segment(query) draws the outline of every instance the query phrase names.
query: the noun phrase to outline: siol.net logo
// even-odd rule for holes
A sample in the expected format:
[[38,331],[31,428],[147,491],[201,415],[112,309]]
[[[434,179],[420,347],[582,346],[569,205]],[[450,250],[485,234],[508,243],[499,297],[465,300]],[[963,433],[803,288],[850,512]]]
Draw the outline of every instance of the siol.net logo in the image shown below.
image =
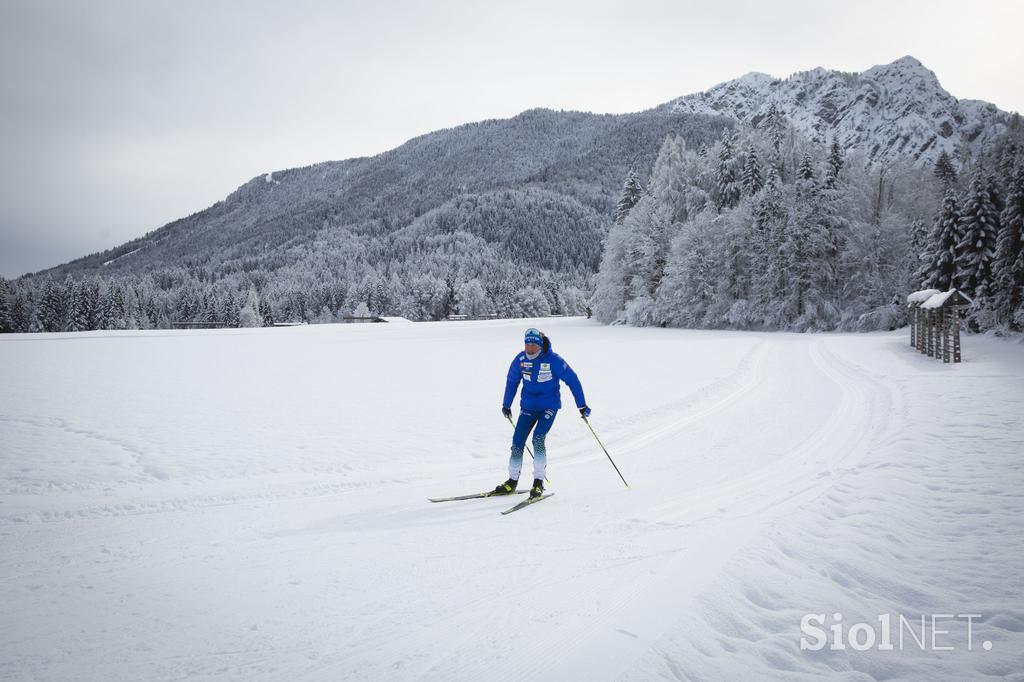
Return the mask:
[[[981,618],[982,614],[933,614],[916,616],[909,618],[902,614],[879,614],[876,619],[877,623],[857,622],[849,625],[844,624],[842,612],[832,613],[830,624],[826,628],[826,613],[806,614],[801,619],[800,649],[806,651],[819,651],[827,646],[834,651],[844,650],[865,651],[872,649],[887,651],[914,648],[924,651],[949,651],[962,648],[972,652],[975,648],[973,622]],[[992,641],[984,640],[980,647],[986,651],[992,650]]]

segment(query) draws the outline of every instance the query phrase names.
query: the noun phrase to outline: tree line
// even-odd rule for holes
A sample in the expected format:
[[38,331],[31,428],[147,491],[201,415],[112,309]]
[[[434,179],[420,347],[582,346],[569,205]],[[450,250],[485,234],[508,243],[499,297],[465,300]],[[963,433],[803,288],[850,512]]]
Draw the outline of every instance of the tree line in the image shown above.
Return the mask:
[[798,330],[887,330],[905,324],[905,296],[921,288],[958,288],[974,300],[968,319],[973,330],[1020,329],[1024,326],[1024,258],[1021,254],[1024,206],[1024,160],[1020,117],[1015,115],[1008,133],[983,157],[953,159],[943,153],[932,168],[917,168],[907,164],[869,165],[861,154],[847,158],[837,140],[824,147],[799,136],[774,107],[755,124],[728,129],[714,145],[691,150],[680,137],[666,137],[644,188],[635,172],[626,176],[613,226],[606,238],[593,301],[595,316],[607,323],[713,328]]

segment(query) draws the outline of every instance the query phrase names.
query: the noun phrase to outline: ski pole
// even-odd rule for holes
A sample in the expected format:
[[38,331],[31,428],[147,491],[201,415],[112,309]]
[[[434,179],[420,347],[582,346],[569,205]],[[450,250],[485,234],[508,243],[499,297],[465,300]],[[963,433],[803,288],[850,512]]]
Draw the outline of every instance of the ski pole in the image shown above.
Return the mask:
[[593,428],[588,419],[585,416],[581,418],[587,425],[596,440],[608,458],[617,473],[623,481],[627,488],[631,488],[622,475],[617,466],[612,459],[610,455]]
[[[530,445],[524,445],[525,449],[531,455],[531,459],[535,459],[534,455],[529,446]],[[506,415],[506,417],[510,424],[515,430],[515,425],[510,416]]]
[[[532,460],[536,458],[528,445],[524,444],[525,449],[530,455]],[[515,430],[515,424],[511,418],[511,416],[505,415],[510,424]],[[550,484],[551,482],[549,478],[545,476],[545,481]]]

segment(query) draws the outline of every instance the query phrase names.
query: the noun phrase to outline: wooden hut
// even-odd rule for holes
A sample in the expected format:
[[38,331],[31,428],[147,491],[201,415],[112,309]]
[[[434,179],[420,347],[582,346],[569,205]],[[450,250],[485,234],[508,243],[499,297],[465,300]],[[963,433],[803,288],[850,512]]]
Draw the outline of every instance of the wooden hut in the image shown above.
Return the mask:
[[911,345],[931,357],[942,358],[943,362],[961,363],[960,318],[960,310],[970,305],[973,301],[955,288],[945,292],[934,290],[923,290],[909,295],[907,299],[908,306],[911,310]]

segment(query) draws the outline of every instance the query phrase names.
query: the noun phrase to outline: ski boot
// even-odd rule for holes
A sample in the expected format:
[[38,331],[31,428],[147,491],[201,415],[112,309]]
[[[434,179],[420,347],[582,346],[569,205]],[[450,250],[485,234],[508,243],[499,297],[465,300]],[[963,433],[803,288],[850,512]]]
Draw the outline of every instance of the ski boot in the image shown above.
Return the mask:
[[543,479],[534,479],[533,486],[530,491],[529,496],[531,498],[537,498],[542,496],[544,491],[543,483]]
[[510,478],[504,483],[498,485],[491,493],[491,495],[509,495],[515,492],[518,482],[517,480]]

